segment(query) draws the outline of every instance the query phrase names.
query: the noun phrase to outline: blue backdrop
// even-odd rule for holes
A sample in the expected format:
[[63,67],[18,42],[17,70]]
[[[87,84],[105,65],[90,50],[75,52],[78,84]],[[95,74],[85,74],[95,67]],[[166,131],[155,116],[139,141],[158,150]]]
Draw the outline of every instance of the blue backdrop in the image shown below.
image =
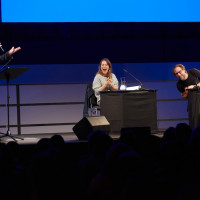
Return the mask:
[[200,2],[196,0],[163,0],[165,1],[157,0],[142,0],[138,1],[128,0],[103,0],[99,1],[89,0],[75,0],[71,1],[61,0],[16,0],[1,0],[2,4],[2,21],[5,22],[196,22],[200,21],[200,17],[199,12]]

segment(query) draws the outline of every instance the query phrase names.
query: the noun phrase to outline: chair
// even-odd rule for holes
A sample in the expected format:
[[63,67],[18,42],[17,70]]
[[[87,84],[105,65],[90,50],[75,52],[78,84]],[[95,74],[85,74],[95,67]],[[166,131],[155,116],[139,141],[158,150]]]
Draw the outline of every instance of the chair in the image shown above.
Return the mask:
[[99,116],[100,114],[100,107],[97,103],[97,99],[94,93],[94,90],[92,88],[92,83],[89,83],[87,86],[86,90],[85,99],[84,107],[83,112],[83,117],[94,116]]
[[89,97],[89,109],[88,113],[89,111],[89,116],[100,116],[100,107],[97,103],[97,99],[94,93]]

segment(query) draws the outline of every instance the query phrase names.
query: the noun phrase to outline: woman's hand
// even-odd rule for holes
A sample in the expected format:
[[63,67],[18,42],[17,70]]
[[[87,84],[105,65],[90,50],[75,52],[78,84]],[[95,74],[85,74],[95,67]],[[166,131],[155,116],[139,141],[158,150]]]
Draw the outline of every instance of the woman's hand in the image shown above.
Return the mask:
[[112,84],[112,79],[108,78],[107,79],[107,85],[111,86]]

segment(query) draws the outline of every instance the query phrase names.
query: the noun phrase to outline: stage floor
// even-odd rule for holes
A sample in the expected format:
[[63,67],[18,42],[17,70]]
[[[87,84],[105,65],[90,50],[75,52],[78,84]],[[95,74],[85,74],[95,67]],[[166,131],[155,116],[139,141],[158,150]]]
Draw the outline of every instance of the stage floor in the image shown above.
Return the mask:
[[[9,136],[3,137],[2,136],[4,135],[0,135],[0,142],[4,143],[8,143],[9,141],[15,141],[19,144],[36,144],[40,139],[45,138],[50,138],[54,135],[53,133],[51,134],[47,133],[49,134],[31,134],[15,135],[11,135],[16,139],[14,140]],[[75,134],[76,133],[63,133],[61,134],[60,134],[63,138],[66,144],[67,143],[72,143],[83,142],[85,141],[80,141]],[[113,139],[118,139],[120,135],[118,134],[111,134],[113,133],[109,134]],[[161,133],[157,133],[159,134],[153,134],[159,137],[161,137],[164,135]]]
[[[50,138],[55,134],[47,133],[49,134],[45,133],[47,134],[29,134],[15,135],[11,135],[15,138],[14,139],[9,136],[3,137],[0,139],[0,142],[6,143],[10,141],[15,141],[16,139],[17,143],[22,144],[36,144],[40,139],[45,138]],[[63,134],[58,134],[62,136],[65,142],[77,142],[79,141],[77,137],[74,133],[61,133]]]

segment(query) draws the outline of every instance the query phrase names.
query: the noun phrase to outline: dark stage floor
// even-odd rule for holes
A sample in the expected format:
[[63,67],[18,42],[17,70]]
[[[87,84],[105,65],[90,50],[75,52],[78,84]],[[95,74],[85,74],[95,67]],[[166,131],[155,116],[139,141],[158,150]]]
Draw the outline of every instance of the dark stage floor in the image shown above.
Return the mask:
[[[51,134],[47,133],[49,134],[28,134],[16,135],[12,135],[16,140],[19,144],[36,144],[40,139],[45,138],[50,138],[54,135],[53,133]],[[59,134],[62,136],[66,143],[67,142],[77,142],[79,141],[77,137],[74,133],[61,133],[63,134]],[[0,141],[6,143],[10,141],[14,141],[11,137],[7,136],[6,137],[2,137]]]
[[[53,133],[51,134],[47,133],[49,134],[30,134],[16,135],[12,135],[16,140],[18,144],[36,144],[40,139],[45,138],[50,138],[54,135]],[[64,133],[60,134],[63,138],[66,144],[67,143],[75,143],[80,142],[75,133]],[[7,136],[6,137],[2,137],[0,140],[0,142],[6,143],[10,141],[14,141],[11,137]],[[114,139],[118,139],[119,138],[119,134],[112,134],[111,132],[110,136]],[[153,134],[159,137],[161,137],[164,135],[161,133],[156,133],[158,134]],[[81,142],[85,142],[83,141],[81,141]],[[19,138],[21,139],[18,139]]]

